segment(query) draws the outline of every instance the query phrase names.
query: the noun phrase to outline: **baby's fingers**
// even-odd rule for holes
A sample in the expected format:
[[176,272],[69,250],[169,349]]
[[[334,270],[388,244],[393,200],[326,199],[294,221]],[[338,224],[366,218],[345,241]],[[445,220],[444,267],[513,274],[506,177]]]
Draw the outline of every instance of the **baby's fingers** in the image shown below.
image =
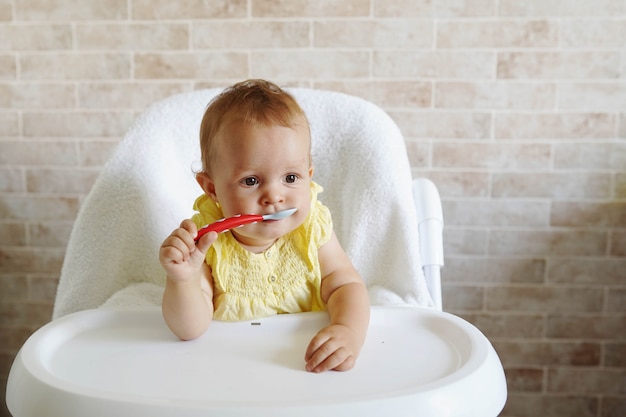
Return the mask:
[[190,248],[195,246],[195,238],[197,234],[198,230],[196,225],[191,219],[187,219],[182,221],[178,229],[177,229],[171,234],[177,236],[183,240]]
[[315,336],[311,341],[305,354],[306,367],[307,371],[318,373],[330,370],[346,371],[353,367],[355,363],[355,359],[348,349],[335,338],[331,337],[329,334],[322,331]]
[[330,341],[328,342],[319,347],[309,358],[307,361],[306,366],[307,371],[318,373],[330,370],[345,371],[351,369],[354,365],[355,361],[353,357],[344,346],[336,345]]
[[320,331],[315,336],[310,342],[305,353],[305,361],[308,362],[312,359],[313,355],[328,341],[330,337],[324,333]]
[[190,253],[190,249],[188,245],[184,241],[184,240],[174,235],[170,235],[169,237],[165,239],[161,246],[159,253],[160,258],[161,262],[167,262],[180,263],[186,261],[189,257]]
[[218,238],[218,234],[214,232],[207,233],[198,239],[198,229],[196,225],[192,220],[186,219],[181,224],[179,230],[185,242],[189,247],[192,253],[197,248],[202,254],[206,254],[209,248]]
[[196,244],[197,249],[203,254],[207,254],[206,253],[211,245],[217,240],[218,236],[219,235],[215,232],[209,232],[200,238]]
[[160,249],[159,255],[162,262],[171,262],[178,263],[186,261],[195,250],[196,248],[194,238],[197,232],[195,224],[190,220],[184,220],[181,224],[179,228],[175,229],[163,242]]

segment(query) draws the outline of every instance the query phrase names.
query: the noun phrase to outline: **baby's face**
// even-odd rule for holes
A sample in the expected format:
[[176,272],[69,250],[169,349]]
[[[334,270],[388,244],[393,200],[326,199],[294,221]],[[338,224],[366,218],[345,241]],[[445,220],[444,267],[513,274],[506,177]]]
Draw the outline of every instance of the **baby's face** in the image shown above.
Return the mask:
[[262,222],[238,228],[232,231],[239,242],[248,247],[264,247],[272,243],[281,236],[294,230],[304,221],[310,210],[310,183],[313,171],[310,161],[310,139],[308,127],[303,123],[297,125],[292,128],[280,126],[265,126],[261,124],[245,124],[235,119],[225,123],[219,131],[216,138],[216,153],[210,176],[211,185],[204,190],[221,205],[224,216],[228,217],[238,214],[267,214],[291,208],[298,208],[293,215],[282,220]]

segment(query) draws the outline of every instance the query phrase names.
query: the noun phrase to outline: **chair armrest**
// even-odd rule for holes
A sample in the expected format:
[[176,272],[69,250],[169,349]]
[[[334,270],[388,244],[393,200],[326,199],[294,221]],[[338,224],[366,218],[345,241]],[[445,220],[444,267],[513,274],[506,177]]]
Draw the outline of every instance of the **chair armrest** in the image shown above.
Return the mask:
[[443,246],[443,229],[444,223],[440,196],[436,187],[433,182],[426,178],[418,178],[413,180],[412,188],[414,201],[417,213],[420,250],[420,255],[423,269],[427,284],[436,308],[442,310],[442,302],[440,268],[444,265]]

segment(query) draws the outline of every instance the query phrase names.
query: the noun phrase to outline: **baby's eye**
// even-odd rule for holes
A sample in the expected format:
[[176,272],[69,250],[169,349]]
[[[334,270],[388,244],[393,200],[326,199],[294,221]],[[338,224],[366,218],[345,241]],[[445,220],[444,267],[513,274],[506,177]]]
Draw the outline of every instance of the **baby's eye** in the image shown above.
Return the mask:
[[244,179],[243,178],[242,182],[245,186],[249,186],[251,187],[257,185],[258,185],[259,182],[257,178],[253,177],[248,177]]
[[296,174],[288,174],[287,176],[286,174],[285,181],[287,183],[294,183],[297,181],[298,177]]

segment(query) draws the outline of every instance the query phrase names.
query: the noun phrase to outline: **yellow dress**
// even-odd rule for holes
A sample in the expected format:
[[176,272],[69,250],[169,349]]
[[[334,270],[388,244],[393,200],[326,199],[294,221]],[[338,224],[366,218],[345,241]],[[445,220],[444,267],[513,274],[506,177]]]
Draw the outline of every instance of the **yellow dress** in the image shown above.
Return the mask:
[[[211,267],[214,284],[214,319],[228,321],[248,320],[277,314],[324,310],[325,306],[321,297],[321,276],[317,250],[329,240],[332,234],[332,221],[329,209],[317,200],[317,194],[322,191],[322,187],[311,181],[311,210],[303,224],[290,233],[280,238],[264,252],[257,254],[247,251],[236,240],[231,232],[221,233],[206,255],[206,262]],[[224,217],[221,208],[209,197],[203,194],[195,202],[194,209],[198,212],[191,218],[199,228]]]

